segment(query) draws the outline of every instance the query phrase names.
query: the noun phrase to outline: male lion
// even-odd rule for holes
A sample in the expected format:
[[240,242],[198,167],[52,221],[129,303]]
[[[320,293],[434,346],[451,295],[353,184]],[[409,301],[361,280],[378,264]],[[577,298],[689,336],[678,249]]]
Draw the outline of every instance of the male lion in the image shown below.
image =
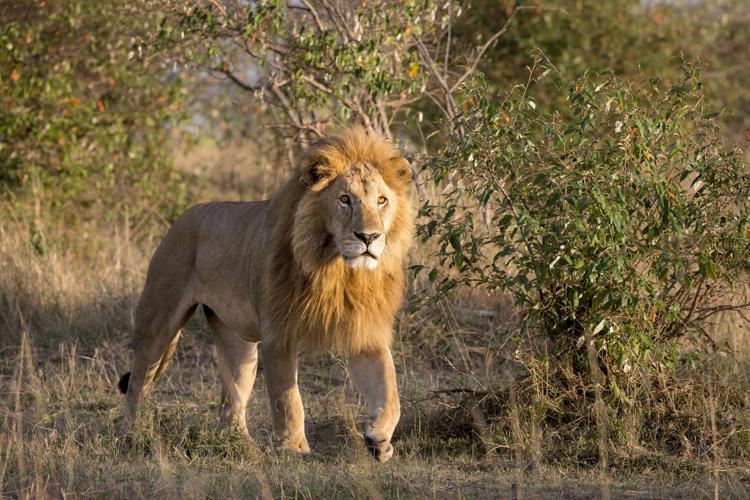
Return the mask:
[[310,452],[304,429],[304,413],[297,383],[297,355],[301,350],[338,352],[349,355],[351,379],[372,411],[364,436],[368,450],[383,463],[394,454],[390,439],[401,414],[394,365],[389,347],[394,316],[401,303],[404,290],[403,262],[412,238],[415,209],[410,195],[412,176],[408,162],[388,143],[355,127],[312,146],[300,171],[269,200],[254,202],[225,202],[201,204],[189,209],[173,224],[151,259],[145,286],[136,310],[134,340],[135,357],[132,374],[124,374],[119,387],[126,395],[125,414],[128,428],[135,420],[140,396],[165,369],[175,349],[181,328],[201,304],[213,333],[222,384],[221,422],[235,426],[249,438],[245,418],[246,408],[254,382],[261,341],[265,377],[272,410],[274,442],[279,450],[305,454]]

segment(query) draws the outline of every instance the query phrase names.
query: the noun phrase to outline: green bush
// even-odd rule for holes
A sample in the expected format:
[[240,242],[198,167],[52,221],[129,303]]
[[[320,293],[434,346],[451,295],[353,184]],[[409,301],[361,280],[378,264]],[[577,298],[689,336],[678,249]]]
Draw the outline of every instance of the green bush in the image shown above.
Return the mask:
[[580,372],[588,372],[586,337],[593,338],[597,361],[605,374],[628,373],[633,366],[657,362],[672,368],[677,340],[699,339],[716,348],[707,331],[710,317],[738,305],[732,291],[744,284],[750,264],[750,172],[739,151],[727,149],[719,139],[717,115],[704,109],[700,80],[694,69],[687,67],[683,79],[669,86],[656,79],[633,84],[610,77],[587,77],[560,86],[567,91],[566,110],[551,115],[537,110],[532,87],[517,87],[500,99],[491,98],[483,87],[467,93],[464,113],[443,153],[426,168],[445,194],[439,203],[422,209],[431,220],[420,228],[420,235],[438,242],[441,267],[432,270],[429,277],[442,292],[461,284],[513,295],[525,331],[544,333],[552,342],[558,357],[569,357]]
[[[750,91],[744,83],[749,77],[750,66],[739,62],[750,59],[750,18],[745,0],[659,1],[623,0],[615,2],[603,2],[596,0],[552,0],[539,3],[537,8],[530,5],[516,16],[506,32],[488,52],[480,67],[496,91],[501,92],[516,82],[525,80],[529,54],[542,51],[565,78],[573,79],[587,71],[612,71],[620,78],[639,79],[644,75],[674,80],[680,78],[681,54],[702,62],[705,93],[708,103],[718,109],[725,106],[736,114],[725,113],[721,119],[727,127],[724,133],[735,139],[743,135],[750,126]],[[470,3],[456,30],[458,40],[487,39],[509,18],[515,5],[527,3],[513,0],[476,0]],[[535,92],[541,109],[556,110],[559,102],[551,81],[549,87],[543,82]]]
[[264,0],[251,4],[237,0],[225,1],[221,7],[198,0],[162,5],[164,20],[160,31],[150,38],[146,50],[178,46],[190,64],[201,66],[214,76],[227,79],[253,98],[269,104],[275,110],[273,126],[286,137],[293,137],[302,143],[319,138],[327,127],[356,122],[391,139],[393,123],[404,119],[412,103],[430,96],[439,102],[447,89],[438,90],[435,74],[447,73],[447,68],[436,73],[437,63],[430,58],[428,49],[438,45],[443,34],[441,26],[449,23],[447,6],[461,2],[436,2],[429,0],[350,2],[335,4],[328,2],[304,2],[296,4],[277,0]]
[[[179,77],[158,59],[143,60],[133,46],[134,37],[140,33],[157,30],[157,21],[141,3],[48,0],[39,2],[0,1],[0,15],[7,20],[0,28],[0,79],[0,180],[6,190],[21,198],[28,196],[41,202],[45,213],[53,212],[67,221],[104,216],[115,207],[129,206],[132,214],[140,210],[168,215],[184,191],[179,187],[180,179],[168,163],[167,141],[170,125],[182,116],[183,86]],[[85,217],[80,210],[91,209]]]

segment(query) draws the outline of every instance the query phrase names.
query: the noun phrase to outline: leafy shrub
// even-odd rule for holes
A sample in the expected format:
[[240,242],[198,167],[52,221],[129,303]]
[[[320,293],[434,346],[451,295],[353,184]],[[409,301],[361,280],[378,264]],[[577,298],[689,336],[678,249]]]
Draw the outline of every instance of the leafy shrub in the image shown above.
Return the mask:
[[178,187],[180,180],[167,161],[165,144],[170,124],[182,116],[183,87],[179,78],[170,74],[162,60],[141,60],[133,47],[133,36],[142,31],[156,30],[157,19],[138,3],[48,0],[39,2],[0,2],[0,15],[7,20],[0,28],[0,79],[0,182],[13,193],[43,201],[43,208],[71,220],[80,217],[80,209],[93,208],[96,216],[106,215],[109,209],[129,205],[133,214],[146,207],[151,212],[169,213],[184,191]]
[[737,286],[744,284],[750,264],[750,172],[739,150],[727,150],[718,138],[717,116],[704,108],[700,81],[694,69],[686,66],[684,78],[670,86],[656,79],[633,84],[611,77],[586,77],[560,86],[568,92],[563,113],[546,114],[537,110],[532,87],[517,87],[501,99],[491,98],[481,86],[466,93],[464,113],[442,155],[427,167],[432,179],[446,193],[438,205],[425,205],[423,211],[431,220],[420,228],[421,236],[438,242],[441,267],[431,270],[430,277],[443,292],[462,284],[512,294],[525,330],[544,333],[552,341],[558,356],[570,356],[578,370],[586,372],[591,360],[584,347],[588,335],[595,347],[595,357],[604,373],[627,373],[636,365],[656,361],[672,366],[677,341],[691,337],[716,347],[707,331],[708,319],[719,312],[741,306],[735,299]]
[[421,66],[417,43],[432,45],[440,30],[438,20],[447,24],[447,13],[433,1],[347,3],[305,2],[292,4],[276,0],[264,0],[253,4],[232,0],[219,7],[202,1],[164,3],[165,20],[158,34],[148,45],[159,47],[181,46],[192,56],[191,64],[201,64],[213,74],[227,79],[280,111],[275,117],[275,126],[286,135],[308,140],[321,136],[326,125],[354,121],[388,136],[396,114],[431,84],[432,72]]
[[[507,32],[489,52],[480,67],[494,88],[504,90],[510,84],[525,80],[529,54],[541,50],[565,78],[573,79],[587,71],[612,71],[620,78],[638,79],[645,75],[678,80],[681,72],[680,54],[702,61],[705,73],[702,78],[707,102],[718,109],[725,106],[736,112],[723,114],[720,119],[727,126],[723,133],[737,139],[750,127],[750,92],[745,84],[750,67],[736,62],[748,60],[750,52],[750,18],[745,0],[706,0],[694,2],[623,0],[616,2],[601,2],[597,0],[556,0],[540,3],[538,7],[521,13],[509,26]],[[513,14],[514,0],[476,0],[468,4],[467,12],[455,30],[459,40],[488,37]],[[551,80],[547,86],[543,81],[535,91],[540,109],[555,110],[557,105],[554,86]]]

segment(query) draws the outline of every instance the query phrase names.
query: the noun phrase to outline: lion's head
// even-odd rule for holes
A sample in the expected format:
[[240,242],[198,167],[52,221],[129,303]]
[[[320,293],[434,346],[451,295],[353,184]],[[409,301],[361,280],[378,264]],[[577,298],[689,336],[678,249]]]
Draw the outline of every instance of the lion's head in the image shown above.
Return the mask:
[[411,203],[407,196],[407,189],[412,179],[412,173],[408,163],[393,146],[382,139],[355,127],[341,135],[333,136],[313,146],[302,166],[300,174],[306,190],[298,206],[293,231],[293,242],[295,257],[303,269],[312,272],[326,261],[341,259],[346,266],[356,269],[374,270],[392,254],[402,254],[404,231],[410,231]]

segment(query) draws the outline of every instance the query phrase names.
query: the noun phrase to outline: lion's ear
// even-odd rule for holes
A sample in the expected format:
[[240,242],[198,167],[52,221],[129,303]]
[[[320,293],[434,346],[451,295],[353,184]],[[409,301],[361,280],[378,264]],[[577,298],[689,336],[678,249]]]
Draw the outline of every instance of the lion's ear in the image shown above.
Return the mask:
[[322,163],[318,161],[314,161],[307,164],[303,170],[302,175],[303,179],[308,186],[311,186],[319,182],[323,176]]
[[330,159],[326,152],[330,145],[328,141],[324,139],[313,144],[308,151],[306,156],[302,163],[300,174],[300,178],[304,184],[314,190],[322,189],[334,175],[333,169],[330,163]]
[[300,177],[303,184],[314,191],[318,191],[322,189],[335,177],[335,173],[331,167],[330,163],[325,158],[315,157],[310,157],[308,161],[304,162],[300,173]]
[[412,168],[407,159],[401,156],[396,156],[398,157],[391,158],[390,161],[397,180],[403,184],[408,184],[414,181],[414,174]]

